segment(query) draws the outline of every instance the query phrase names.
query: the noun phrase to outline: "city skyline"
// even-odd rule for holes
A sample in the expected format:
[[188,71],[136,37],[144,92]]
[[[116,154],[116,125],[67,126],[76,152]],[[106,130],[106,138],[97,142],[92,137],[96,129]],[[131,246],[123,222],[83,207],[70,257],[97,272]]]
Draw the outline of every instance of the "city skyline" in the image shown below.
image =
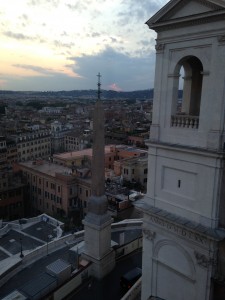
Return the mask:
[[1,18],[0,33],[2,42],[0,46],[1,60],[0,83],[0,89],[7,90],[27,91],[32,90],[37,91],[85,89],[96,89],[96,83],[92,78],[99,72],[103,75],[102,88],[123,91],[139,90],[152,88],[154,83],[155,55],[155,35],[145,23],[158,9],[168,2],[168,0],[144,0],[139,3],[134,0],[118,0],[113,2],[109,0],[76,1],[66,0],[61,1],[57,0],[22,0],[16,3],[12,0],[0,3]]

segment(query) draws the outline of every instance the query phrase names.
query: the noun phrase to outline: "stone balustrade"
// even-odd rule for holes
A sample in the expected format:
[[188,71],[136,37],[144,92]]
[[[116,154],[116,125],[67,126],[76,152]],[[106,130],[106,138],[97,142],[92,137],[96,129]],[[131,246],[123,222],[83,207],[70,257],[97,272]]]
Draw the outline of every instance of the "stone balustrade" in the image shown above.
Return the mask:
[[171,118],[171,126],[174,127],[179,127],[188,128],[197,129],[199,125],[199,116],[195,116],[182,114],[178,114],[176,115],[172,115]]

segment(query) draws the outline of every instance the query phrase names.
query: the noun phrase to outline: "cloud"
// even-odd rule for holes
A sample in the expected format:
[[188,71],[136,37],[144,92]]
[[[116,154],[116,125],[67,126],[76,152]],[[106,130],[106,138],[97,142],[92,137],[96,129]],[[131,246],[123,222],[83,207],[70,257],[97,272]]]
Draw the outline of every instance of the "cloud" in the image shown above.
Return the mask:
[[[5,78],[4,88],[3,86],[1,87],[8,90],[23,91],[51,91],[68,90],[79,89],[80,84],[79,83],[79,78],[76,83],[73,77],[67,77],[69,76],[62,74],[55,74],[50,77],[38,76],[34,76],[24,77],[20,76],[18,77],[14,76],[10,76],[10,78],[6,79]],[[1,79],[2,85],[3,83]]]
[[116,83],[112,83],[112,84],[108,86],[108,89],[115,91],[122,91],[122,90]]
[[5,31],[7,32],[3,32],[4,35],[10,38],[16,39],[19,40],[34,40],[35,38],[31,36],[25,35],[22,33],[18,33],[10,31]]
[[29,6],[34,6],[49,5],[55,7],[56,7],[60,4],[60,0],[29,0],[28,3]]
[[69,72],[65,74],[64,70],[54,70],[50,68],[45,68],[34,65],[24,64],[15,64],[14,67],[30,70],[36,72],[36,75],[22,76],[11,76],[9,79],[4,76],[0,76],[1,81],[4,85],[4,89],[21,90],[53,91],[62,90],[85,89],[97,89],[97,79],[96,75],[100,72],[102,76],[102,89],[108,89],[128,91],[148,89],[153,87],[153,78],[155,65],[154,63],[155,55],[149,55],[145,57],[133,57],[120,53],[109,47],[103,51],[94,55],[84,55],[81,57],[68,57],[74,62],[64,66],[65,69],[73,71],[74,76],[72,77]]
[[0,87],[1,89],[5,89],[5,85],[6,86],[8,81],[5,79],[0,79]]
[[122,0],[122,4],[124,7],[123,11],[121,11],[117,14],[118,18],[117,25],[124,26],[129,23],[133,21],[147,20],[162,6],[162,1],[154,0],[144,0],[140,1],[132,0]]
[[55,74],[56,73],[60,73],[54,70],[49,68],[45,68],[33,65],[19,64],[13,64],[13,66],[21,69],[30,70],[46,76],[51,76]]
[[81,57],[70,57],[69,59],[74,61],[76,63],[74,65],[70,66],[74,72],[78,73],[82,77],[80,89],[95,88],[95,81],[96,75],[99,71],[102,75],[102,85],[103,89],[107,89],[112,83],[116,83],[122,90],[127,91],[139,89],[144,89],[151,88],[153,84],[154,65],[155,57],[154,55],[151,56],[149,51],[149,55],[145,57],[132,57],[128,55],[120,53],[116,51],[110,47],[95,55],[84,55]]
[[92,38],[96,37],[100,37],[101,35],[101,34],[97,32],[93,32],[91,35],[91,37],[94,37]]
[[64,43],[58,40],[54,40],[56,41],[53,41],[54,46],[56,46],[58,48],[69,48],[70,49],[74,47],[75,45],[75,44],[71,42],[69,43]]
[[87,2],[82,1],[78,2],[78,0],[76,3],[72,4],[66,4],[66,5],[70,10],[75,11],[82,12],[86,10],[88,8],[89,4],[90,1],[85,1]]

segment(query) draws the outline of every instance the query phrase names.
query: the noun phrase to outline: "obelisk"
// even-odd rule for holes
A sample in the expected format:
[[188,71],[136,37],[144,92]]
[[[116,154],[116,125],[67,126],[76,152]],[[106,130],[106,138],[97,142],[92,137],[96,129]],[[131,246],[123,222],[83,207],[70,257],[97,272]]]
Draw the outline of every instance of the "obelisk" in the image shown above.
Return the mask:
[[93,120],[93,146],[92,169],[92,194],[88,202],[88,213],[83,221],[85,233],[84,236],[85,243],[83,257],[93,262],[92,263],[92,275],[97,278],[100,279],[109,273],[115,266],[115,255],[114,251],[111,247],[111,226],[112,220],[110,215],[107,211],[107,199],[105,195],[105,164],[104,160],[105,154],[104,131],[104,111],[101,99],[100,100],[101,90],[101,84],[100,79],[102,75],[98,74],[98,97],[95,104]]
[[105,193],[105,166],[104,168],[105,163],[104,158],[105,154],[104,129],[104,111],[101,99],[100,100],[101,90],[101,84],[100,79],[102,75],[98,74],[98,93],[97,91],[98,96],[97,100],[95,104],[93,119],[93,145],[92,168],[92,196],[102,197]]

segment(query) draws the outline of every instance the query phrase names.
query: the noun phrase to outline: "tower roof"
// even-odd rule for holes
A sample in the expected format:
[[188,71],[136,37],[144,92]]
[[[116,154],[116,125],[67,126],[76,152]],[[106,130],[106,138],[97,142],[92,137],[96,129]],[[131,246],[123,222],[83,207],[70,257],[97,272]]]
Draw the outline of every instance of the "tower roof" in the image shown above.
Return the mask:
[[224,19],[225,9],[225,0],[171,0],[146,22],[149,27],[157,31],[161,28],[166,26],[167,27],[171,25],[179,24],[179,26],[192,22],[192,24],[203,22],[209,22],[210,18],[215,17],[212,19],[218,18],[222,16]]

